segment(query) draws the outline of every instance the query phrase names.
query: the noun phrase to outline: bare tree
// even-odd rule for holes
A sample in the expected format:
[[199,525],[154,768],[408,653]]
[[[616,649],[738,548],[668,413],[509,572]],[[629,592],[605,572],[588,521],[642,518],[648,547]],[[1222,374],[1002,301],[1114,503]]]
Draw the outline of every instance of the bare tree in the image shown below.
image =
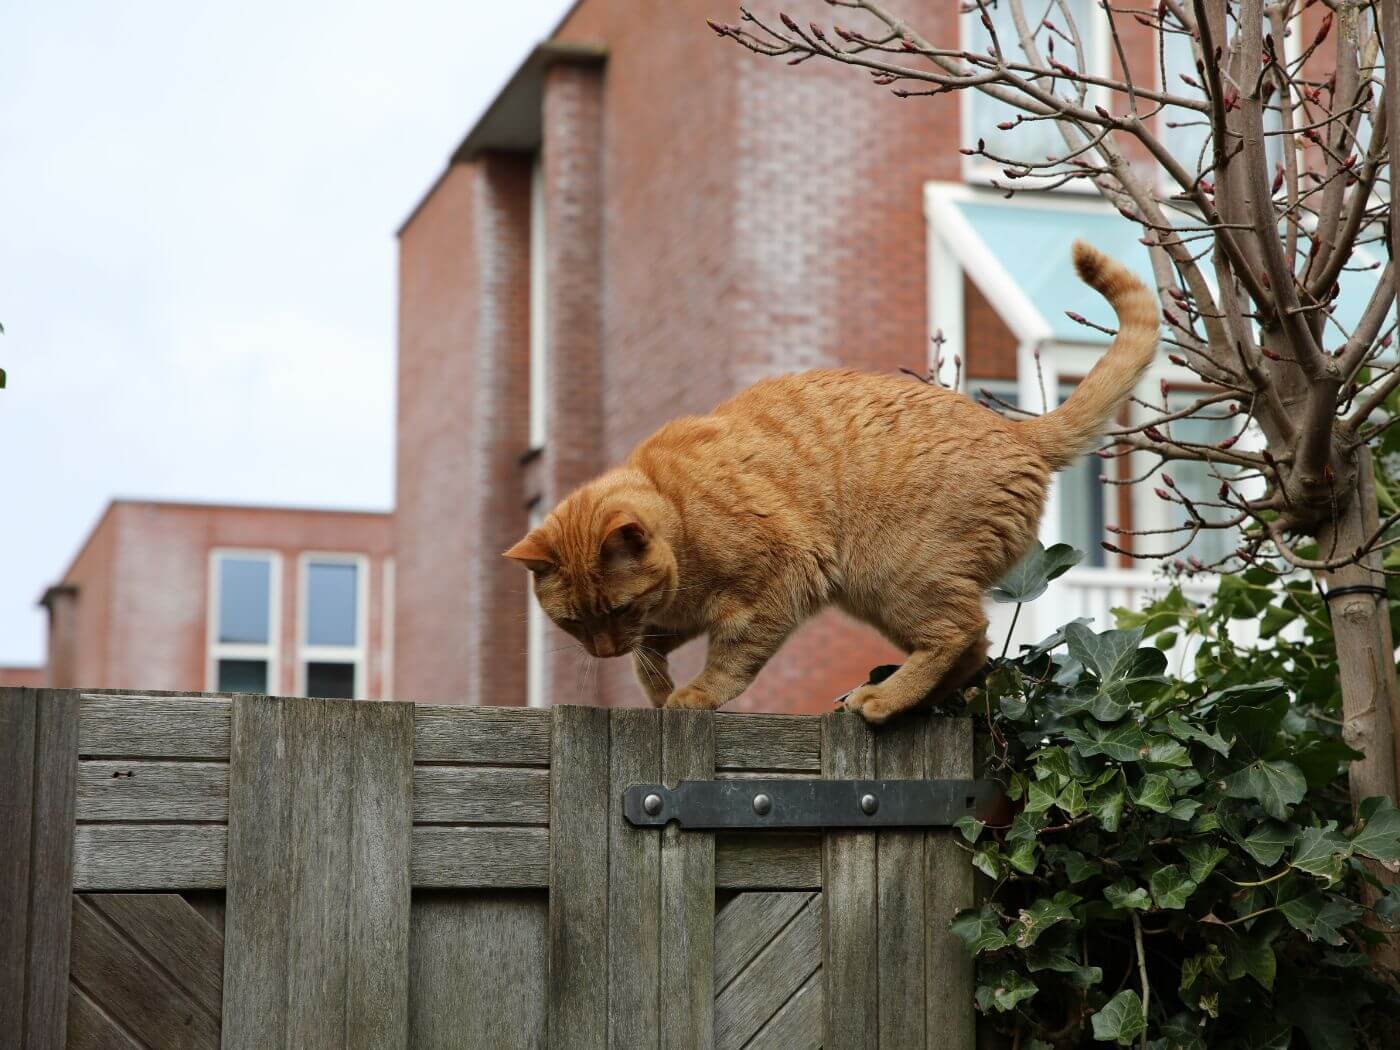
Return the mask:
[[[710,24],[717,33],[758,53],[799,63],[817,59],[862,69],[901,99],[980,91],[1008,107],[995,142],[1014,143],[1016,130],[1052,125],[1058,133],[1047,156],[981,141],[963,150],[1001,166],[1005,193],[1087,182],[1142,229],[1166,322],[1164,344],[1173,362],[1194,371],[1208,392],[1184,407],[1140,398],[1131,424],[1113,432],[1100,456],[1149,463],[1134,482],[1162,476],[1157,494],[1180,508],[1181,526],[1149,535],[1128,531],[1108,549],[1136,557],[1175,556],[1208,530],[1236,530],[1229,553],[1206,564],[1192,558],[1190,572],[1229,572],[1257,566],[1278,573],[1310,572],[1328,587],[1342,684],[1346,739],[1367,756],[1350,767],[1352,798],[1397,794],[1396,672],[1385,594],[1384,552],[1399,544],[1400,513],[1380,517],[1370,449],[1396,420],[1400,367],[1391,347],[1395,304],[1396,183],[1389,175],[1387,141],[1400,141],[1396,63],[1382,60],[1400,37],[1400,0],[1170,0],[1093,4],[1098,26],[1077,25],[1071,0],[970,0],[961,9],[986,47],[935,44],[879,0],[824,0],[856,25],[802,25],[785,13],[769,19],[744,9],[738,25]],[[1175,460],[1202,463],[1218,487],[1209,498],[1191,498],[1161,470]],[[1345,320],[1335,308],[1343,275],[1368,268],[1376,283],[1360,313]],[[1183,420],[1230,420],[1233,433],[1213,444],[1189,441]],[[1086,60],[1090,30],[1106,32],[1113,58],[1108,72]],[[1188,48],[1192,60],[1170,80],[1157,72]],[[1147,36],[1155,53],[1152,68],[1132,68]]]

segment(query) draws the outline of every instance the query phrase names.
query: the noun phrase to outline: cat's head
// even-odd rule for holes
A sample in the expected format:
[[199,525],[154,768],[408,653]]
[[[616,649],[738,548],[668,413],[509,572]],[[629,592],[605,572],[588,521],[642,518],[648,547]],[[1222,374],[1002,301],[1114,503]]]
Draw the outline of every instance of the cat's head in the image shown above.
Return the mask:
[[620,656],[633,650],[644,635],[649,617],[672,600],[676,590],[676,560],[669,545],[659,531],[660,522],[640,507],[590,500],[575,493],[504,555],[526,566],[532,572],[535,594],[543,610],[558,626],[579,641],[595,657]]

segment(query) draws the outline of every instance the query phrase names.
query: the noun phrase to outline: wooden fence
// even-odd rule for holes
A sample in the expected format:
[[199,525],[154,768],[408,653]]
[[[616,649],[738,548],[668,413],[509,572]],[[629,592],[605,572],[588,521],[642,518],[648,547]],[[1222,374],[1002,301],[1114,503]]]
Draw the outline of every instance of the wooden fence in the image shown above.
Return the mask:
[[0,689],[0,1048],[54,1048],[353,1048],[579,1047],[860,1048],[973,1047],[971,967],[947,920],[972,899],[972,871],[949,831],[705,832],[633,828],[623,820],[621,794],[629,784],[760,777],[911,778],[972,776],[972,729],[966,720],[921,717],[873,734],[857,716],[802,717],[557,707],[549,711],[257,697],[162,696]]

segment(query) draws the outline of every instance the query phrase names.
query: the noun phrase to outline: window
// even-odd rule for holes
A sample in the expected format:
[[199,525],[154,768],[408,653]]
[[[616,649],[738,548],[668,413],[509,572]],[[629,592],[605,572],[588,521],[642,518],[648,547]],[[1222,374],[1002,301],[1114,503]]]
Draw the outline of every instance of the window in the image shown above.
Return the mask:
[[[1219,479],[1210,464],[1183,460],[1169,462],[1166,467],[1178,489],[1194,503],[1218,502]],[[1191,418],[1172,421],[1168,426],[1170,436],[1182,442],[1215,445],[1226,439],[1238,429],[1238,422],[1230,419],[1214,419],[1208,417],[1224,414],[1220,408],[1207,408],[1203,413],[1206,418]],[[1239,546],[1239,535],[1236,529],[1208,529],[1199,533],[1187,548],[1174,557],[1183,559],[1193,555],[1208,566]],[[1173,411],[1185,410],[1201,396],[1199,392],[1183,394],[1171,396],[1167,406]],[[1182,507],[1172,504],[1170,526],[1174,527],[1189,520],[1189,513]],[[1207,520],[1218,520],[1227,516],[1228,512],[1218,509],[1203,508],[1200,515]],[[1180,533],[1168,537],[1171,547],[1179,544],[1188,534]]]
[[[1066,152],[1065,140],[1055,120],[1024,121],[1012,129],[1001,129],[996,125],[1027,115],[1026,111],[976,89],[963,92],[963,143],[971,149],[980,138],[989,152],[1003,158],[1039,161]],[[1028,61],[1017,34],[1011,1],[1001,0],[980,9],[975,5],[963,14],[963,41],[967,51],[984,55],[993,50],[992,37],[981,20],[982,9],[989,15],[1002,53],[1008,62]],[[1066,0],[1064,4],[1080,34],[1088,73],[1103,75],[1107,74],[1107,35],[1097,0]],[[1053,0],[1022,0],[1026,23],[1037,27],[1034,45],[1043,59],[1048,59],[1052,38],[1056,59],[1077,67],[1072,47],[1059,35],[1042,27],[1047,18],[1061,33],[1069,30],[1061,9]],[[999,176],[1002,165],[980,157],[969,157],[964,174]],[[1075,86],[1058,80],[1054,89],[1071,98]],[[1088,95],[1091,103],[1100,99],[1102,92],[1092,89]]]
[[547,435],[547,358],[545,298],[545,221],[542,165],[538,155],[532,172],[530,221],[529,322],[529,374],[528,441],[531,450],[543,448]]
[[[1209,117],[1204,113],[1175,106],[1166,106],[1159,115],[1158,138],[1175,159],[1193,176],[1214,165]],[[1200,101],[1206,100],[1191,36],[1182,32],[1167,32],[1162,43],[1163,69],[1162,90],[1169,94]],[[1271,170],[1283,161],[1283,137],[1274,133],[1283,127],[1281,111],[1277,108],[1278,96],[1276,92],[1271,98],[1274,108],[1266,108],[1263,117],[1266,156]],[[1227,29],[1233,36],[1236,25],[1234,8],[1227,8]],[[1289,40],[1284,42],[1288,51],[1295,45]]]
[[208,626],[208,652],[206,678],[209,688],[221,692],[266,693],[277,689],[277,652],[280,557],[272,552],[228,550],[217,550],[211,553]]
[[367,564],[361,555],[329,554],[308,554],[301,557],[298,673],[299,693],[306,696],[336,698],[360,698],[365,692],[365,659]]
[[[527,667],[526,700],[529,707],[544,707],[548,705],[546,690],[546,649],[547,645],[546,616],[534,595],[531,574],[523,574],[527,580],[525,598],[527,605]],[[529,508],[528,528],[532,531],[542,523],[544,516],[540,501],[536,500]]]

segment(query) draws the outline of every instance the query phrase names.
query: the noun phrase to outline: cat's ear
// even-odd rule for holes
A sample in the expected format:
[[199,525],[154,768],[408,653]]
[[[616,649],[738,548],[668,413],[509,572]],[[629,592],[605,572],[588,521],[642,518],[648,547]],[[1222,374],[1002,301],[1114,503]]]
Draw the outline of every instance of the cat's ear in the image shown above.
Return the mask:
[[543,574],[553,569],[556,564],[555,556],[535,533],[531,533],[508,550],[503,553],[504,557],[517,561],[536,574]]
[[608,519],[602,531],[600,543],[600,552],[604,557],[623,555],[638,555],[646,548],[649,538],[646,528],[634,514],[619,510]]

